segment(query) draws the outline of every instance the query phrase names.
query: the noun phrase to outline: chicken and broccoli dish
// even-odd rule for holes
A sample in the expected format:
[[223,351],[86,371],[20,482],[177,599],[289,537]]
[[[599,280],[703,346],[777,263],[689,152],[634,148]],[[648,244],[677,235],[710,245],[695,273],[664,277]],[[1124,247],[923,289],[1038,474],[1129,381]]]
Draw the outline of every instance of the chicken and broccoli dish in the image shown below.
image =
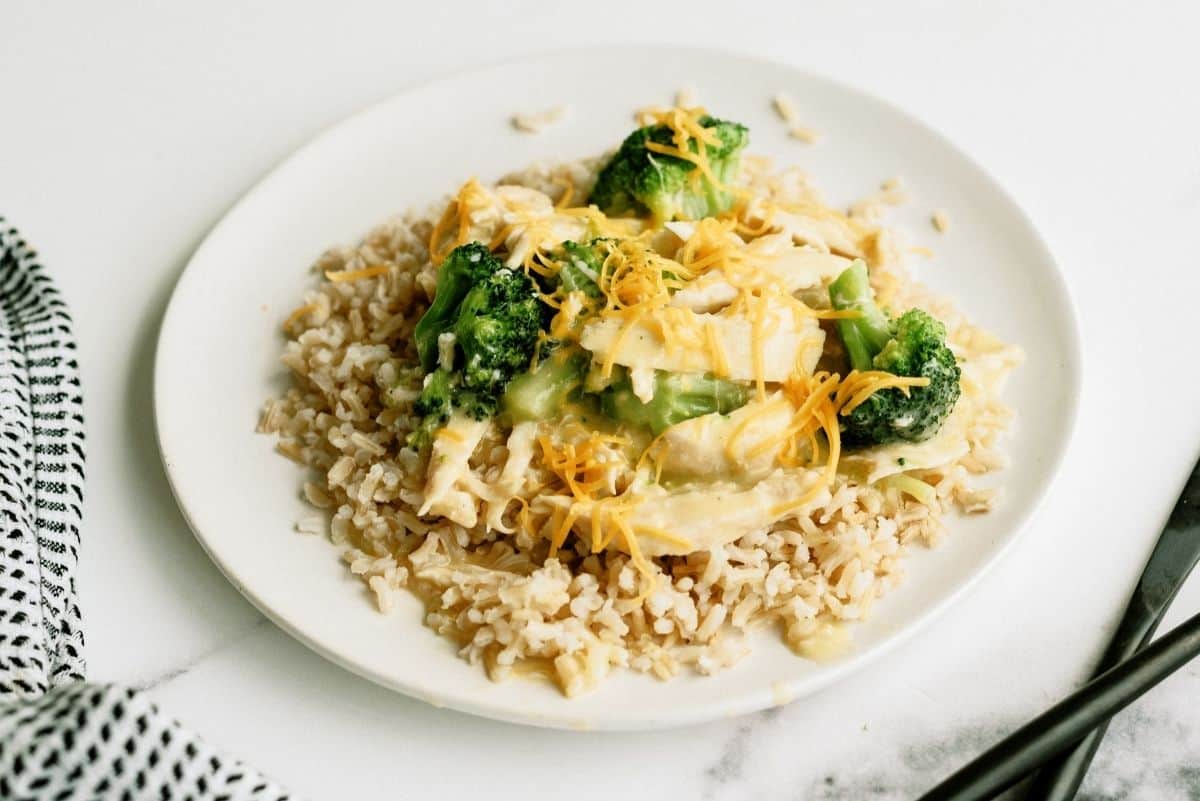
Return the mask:
[[284,324],[292,387],[264,409],[260,429],[277,435],[279,451],[314,470],[303,492],[316,510],[296,528],[329,535],[385,612],[408,590],[424,603],[424,621],[496,680],[512,675],[544,676],[569,696],[589,689],[616,667],[666,678],[687,670],[706,674],[731,666],[748,651],[748,631],[766,627],[806,659],[829,655],[902,575],[903,555],[912,544],[936,544],[947,514],[987,512],[996,493],[977,479],[1004,464],[997,445],[1012,417],[998,393],[1021,353],[971,323],[954,305],[915,282],[905,262],[915,249],[882,221],[897,187],[844,210],[827,205],[802,172],[748,153],[749,130],[695,107],[640,111],[640,126],[604,158],[534,166],[489,186],[473,179],[427,212],[411,212],[373,229],[357,246],[330,249],[316,264],[324,278]]

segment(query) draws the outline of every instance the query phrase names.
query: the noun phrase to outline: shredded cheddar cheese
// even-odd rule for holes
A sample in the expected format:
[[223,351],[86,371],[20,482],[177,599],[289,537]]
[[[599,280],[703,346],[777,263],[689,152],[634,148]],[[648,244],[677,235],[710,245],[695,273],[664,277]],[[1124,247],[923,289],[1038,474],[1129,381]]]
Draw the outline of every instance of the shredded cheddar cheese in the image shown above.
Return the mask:
[[555,204],[555,208],[561,210],[569,207],[571,201],[574,197],[575,191],[574,183],[557,175],[554,179],[554,183],[563,188],[563,193],[559,199]]
[[364,268],[356,270],[342,271],[325,271],[325,277],[332,282],[339,282],[354,281],[379,276],[387,273],[390,268],[388,265],[379,265],[377,266]]
[[316,304],[308,303],[296,309],[288,315],[282,324],[282,328],[286,331],[295,323],[299,321],[302,317],[316,310]]
[[463,434],[449,426],[438,429],[435,435],[436,438],[448,440],[457,444],[462,444],[465,440]]
[[673,534],[660,528],[643,525],[632,526],[634,533],[650,536],[683,548],[693,548],[692,541],[684,537]]
[[764,400],[766,396],[765,383],[763,368],[763,350],[764,322],[766,311],[766,303],[760,297],[757,303],[753,304],[751,315],[751,352],[755,386],[759,400]]
[[[470,213],[471,203],[481,196],[486,197],[486,191],[475,178],[470,178],[460,189],[434,226],[427,246],[433,263],[441,263],[451,250],[468,242],[470,227]],[[453,222],[457,223],[456,234],[449,244],[445,243],[447,227]]]
[[612,347],[602,363],[601,374],[604,378],[611,378],[616,356],[622,345],[636,325],[645,314],[645,310],[637,310],[627,318],[625,323],[619,331]]
[[645,146],[649,151],[676,158],[691,163],[696,169],[690,177],[696,182],[703,176],[714,186],[724,191],[742,194],[740,189],[728,186],[716,178],[707,154],[708,147],[720,147],[720,139],[715,132],[703,126],[700,121],[708,113],[703,106],[684,107],[677,106],[668,108],[656,107],[640,110],[637,117],[642,126],[662,124],[668,127],[672,134],[672,146],[646,140]]
[[927,378],[919,378],[900,376],[880,371],[851,371],[838,387],[837,404],[840,414],[848,415],[878,391],[890,388],[900,389],[907,397],[911,388],[928,386],[931,381]]
[[549,327],[550,336],[560,339],[566,339],[571,333],[579,316],[587,306],[585,294],[579,290],[568,294],[558,305],[558,311],[551,320]]
[[782,503],[775,506],[770,509],[770,515],[781,518],[807,505],[816,499],[826,487],[825,483],[821,481],[817,481],[799,497]]
[[713,373],[719,377],[729,376],[729,367],[727,355],[713,325],[709,324],[704,327],[705,333],[705,339],[714,368]]

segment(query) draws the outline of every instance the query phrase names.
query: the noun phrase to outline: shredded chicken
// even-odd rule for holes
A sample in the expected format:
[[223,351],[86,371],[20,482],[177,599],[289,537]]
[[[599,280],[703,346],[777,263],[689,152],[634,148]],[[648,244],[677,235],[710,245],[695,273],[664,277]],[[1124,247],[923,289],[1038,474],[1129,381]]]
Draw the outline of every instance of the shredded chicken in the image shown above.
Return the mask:
[[503,522],[503,515],[510,502],[521,493],[526,481],[534,453],[534,445],[537,433],[537,426],[535,422],[526,421],[515,424],[507,440],[508,455],[499,477],[488,489],[488,495],[485,499],[485,520],[488,528],[510,534],[513,530]]
[[[759,283],[774,283],[790,294],[803,289],[822,286],[832,281],[851,264],[849,259],[809,247],[796,247],[791,236],[785,233],[777,233],[757,238],[745,246],[745,252],[754,266],[755,280]],[[714,269],[702,275],[674,294],[671,301],[673,306],[685,307],[700,312],[715,311],[732,302],[738,296],[738,290],[734,284],[739,278],[726,275],[721,269]]]
[[518,185],[502,185],[492,188],[479,187],[467,196],[468,239],[488,243],[493,241],[498,234],[505,232],[504,244],[508,252],[505,265],[514,268],[521,266],[536,249],[557,247],[563,241],[581,238],[586,232],[586,224],[581,218],[556,211],[549,196],[537,190]]
[[791,237],[795,243],[807,245],[827,253],[835,253],[854,258],[862,257],[863,253],[857,244],[857,236],[848,221],[832,214],[813,215],[779,209],[769,215],[762,201],[755,200],[748,205],[743,215],[744,220],[751,224],[760,224],[769,220],[769,230],[775,233],[783,233]]
[[[756,376],[754,350],[753,318],[743,315],[696,314],[680,317],[677,309],[661,309],[630,325],[619,318],[602,319],[588,324],[583,330],[580,343],[602,361],[609,359],[616,364],[686,373],[712,372],[722,374],[736,380],[754,380]],[[798,368],[811,374],[822,351],[825,335],[814,318],[798,318],[778,301],[770,301],[759,333],[762,339],[762,373],[765,381],[782,382]],[[725,365],[719,365],[710,349],[698,345],[704,341],[709,329],[725,356]],[[663,340],[664,327],[675,330],[679,340],[672,343]]]
[[440,515],[468,528],[476,524],[478,517],[474,494],[461,486],[470,475],[469,459],[490,425],[490,421],[473,419],[456,412],[436,435],[432,445],[423,502],[417,513],[421,515]]
[[758,481],[773,471],[782,442],[771,443],[790,423],[794,410],[784,394],[776,392],[763,401],[753,401],[728,415],[708,414],[676,424],[663,433],[661,446],[655,459],[665,477],[674,480],[702,480],[706,481],[735,480],[742,482]]
[[[628,498],[635,506],[624,514],[623,519],[637,537],[639,550],[646,556],[681,555],[720,546],[766,528],[781,519],[827,503],[831,499],[828,490],[815,490],[821,479],[819,471],[782,469],[774,472],[747,490],[732,482],[715,482],[696,489],[668,490],[659,485],[651,485],[632,491]],[[575,529],[580,536],[589,538],[593,502],[581,501],[574,506],[580,517]],[[793,506],[794,501],[807,493],[811,495],[804,505]]]

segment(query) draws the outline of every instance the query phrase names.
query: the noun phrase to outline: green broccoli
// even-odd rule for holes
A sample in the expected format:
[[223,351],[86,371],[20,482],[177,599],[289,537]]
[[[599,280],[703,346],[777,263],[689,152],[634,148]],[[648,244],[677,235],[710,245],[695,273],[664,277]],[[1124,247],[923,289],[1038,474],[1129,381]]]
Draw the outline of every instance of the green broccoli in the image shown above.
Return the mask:
[[496,414],[497,402],[496,398],[462,387],[462,374],[439,368],[427,376],[426,382],[421,394],[413,403],[413,411],[422,418],[416,429],[409,435],[407,443],[418,450],[429,444],[434,433],[446,423],[453,409],[457,409],[478,420]]
[[749,389],[743,385],[709,375],[679,374],[655,370],[653,399],[648,403],[643,403],[634,393],[628,377],[624,374],[601,393],[601,408],[604,414],[614,420],[630,425],[648,428],[655,434],[685,420],[716,412],[725,414],[743,406],[749,398]]
[[[619,250],[625,241],[609,237],[598,237],[585,244],[564,240],[559,251],[551,257],[560,265],[557,274],[544,282],[543,286],[548,293],[560,287],[567,292],[581,291],[592,301],[604,300],[604,292],[598,283],[610,246]],[[662,270],[662,276],[669,282],[678,282],[678,276],[670,270]]]
[[602,244],[604,239],[594,239],[588,245],[571,241],[564,241],[561,246],[561,251],[553,256],[560,266],[556,278],[556,284],[567,292],[582,291],[590,298],[599,299],[604,296],[597,282],[605,259],[605,252]]
[[857,310],[862,316],[837,320],[837,328],[853,368],[860,371],[879,370],[901,376],[929,378],[928,386],[910,388],[907,395],[899,388],[888,388],[876,392],[842,419],[842,436],[849,445],[881,444],[900,441],[919,442],[935,435],[959,398],[961,372],[954,355],[946,344],[946,328],[940,321],[920,309],[912,309],[891,321],[875,303],[864,262],[856,261],[829,286],[831,304],[837,310]]
[[[413,331],[423,368],[430,373],[420,397],[414,402],[414,411],[424,419],[409,441],[417,448],[428,442],[428,435],[448,419],[452,408],[461,410],[478,420],[495,414],[501,394],[516,371],[524,369],[531,360],[542,322],[543,308],[530,277],[504,267],[482,244],[472,243],[452,250],[440,269],[435,299]],[[440,337],[453,334],[453,365],[439,365]]]
[[703,146],[716,183],[703,176],[693,176],[696,165],[682,158],[654,152],[646,147],[648,142],[674,147],[672,128],[660,124],[637,129],[625,139],[618,151],[599,174],[589,200],[609,216],[648,215],[659,221],[700,219],[727,211],[734,203],[734,195],[725,189],[737,176],[741,152],[748,143],[748,129],[740,124],[716,119],[706,115],[698,120],[702,126],[716,134],[720,145],[703,145],[693,138],[689,142],[689,150],[694,153]]
[[473,242],[454,249],[443,262],[438,272],[436,291],[433,301],[414,329],[414,338],[422,365],[427,372],[433,370],[438,360],[438,336],[451,330],[458,317],[458,309],[471,287],[499,270],[501,265],[484,245]]
[[569,398],[582,387],[584,374],[587,367],[587,356],[581,350],[570,348],[557,348],[543,357],[535,369],[515,376],[509,383],[502,398],[502,408],[513,422],[550,419],[557,416]]
[[427,376],[422,392],[413,404],[413,412],[421,417],[421,423],[408,435],[407,442],[411,447],[422,449],[430,443],[433,433],[444,424],[450,415],[459,384],[459,377],[448,371],[439,369]]
[[454,334],[456,347],[463,355],[462,382],[465,388],[497,398],[514,373],[527,367],[531,360],[542,322],[542,306],[531,280],[523,273],[501,268],[471,288],[460,305],[457,318],[451,330]]

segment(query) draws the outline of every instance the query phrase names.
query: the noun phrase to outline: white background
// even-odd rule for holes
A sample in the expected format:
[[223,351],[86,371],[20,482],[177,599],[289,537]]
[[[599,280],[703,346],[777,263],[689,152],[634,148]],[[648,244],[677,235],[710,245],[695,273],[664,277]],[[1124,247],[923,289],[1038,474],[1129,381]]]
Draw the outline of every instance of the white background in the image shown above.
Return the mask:
[[[89,477],[80,578],[90,677],[146,686],[167,712],[307,797],[516,798],[690,798],[907,799],[1082,681],[1116,618],[1200,445],[1200,382],[1195,335],[1200,277],[1200,131],[1198,6],[1190,3],[727,3],[672,13],[637,4],[340,2],[56,3],[0,2],[0,209],[37,247],[74,308],[81,347],[88,419]],[[158,460],[151,413],[151,355],[165,301],[189,254],[235,199],[298,144],[361,106],[439,74],[534,50],[619,40],[710,44],[797,64],[888,98],[946,133],[1000,179],[1045,234],[1066,275],[1080,311],[1086,357],[1082,417],[1063,476],[1034,528],[965,601],[908,644],[850,679],[782,710],[676,731],[630,735],[572,734],[519,728],[434,709],[368,684],[317,657],[263,620],[208,562],[175,508]],[[1200,668],[1193,665],[1123,716],[1087,787],[1090,799],[1200,798]],[[1200,606],[1200,581],[1180,595],[1169,625]]]

